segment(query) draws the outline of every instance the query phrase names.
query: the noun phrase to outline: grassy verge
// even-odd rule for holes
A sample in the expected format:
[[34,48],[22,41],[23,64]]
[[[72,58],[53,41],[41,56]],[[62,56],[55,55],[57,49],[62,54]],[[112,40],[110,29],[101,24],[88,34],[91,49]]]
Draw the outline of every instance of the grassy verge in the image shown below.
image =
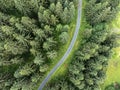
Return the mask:
[[[104,90],[106,86],[107,86],[115,82],[120,82],[120,47],[119,47],[117,48],[116,48],[113,50],[115,53],[113,57],[109,62],[109,63],[106,74],[107,76],[105,81],[103,85],[102,86],[102,90]],[[120,13],[119,13],[115,20],[109,25],[110,28],[114,28],[115,32],[120,33]]]
[[120,82],[120,46],[119,48],[115,48],[114,51],[115,52],[116,52],[114,57],[112,57],[114,58],[110,60],[109,63],[106,74],[107,76],[105,81],[103,85],[102,86],[102,90],[104,90],[106,86],[107,86],[115,82]]

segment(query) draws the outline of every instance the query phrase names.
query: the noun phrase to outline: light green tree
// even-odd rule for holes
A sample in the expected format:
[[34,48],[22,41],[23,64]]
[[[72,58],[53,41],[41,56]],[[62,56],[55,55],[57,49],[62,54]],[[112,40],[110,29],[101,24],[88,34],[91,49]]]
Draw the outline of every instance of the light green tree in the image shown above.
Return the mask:
[[62,32],[59,37],[60,42],[63,44],[67,43],[68,39],[69,41],[69,36],[67,32]]

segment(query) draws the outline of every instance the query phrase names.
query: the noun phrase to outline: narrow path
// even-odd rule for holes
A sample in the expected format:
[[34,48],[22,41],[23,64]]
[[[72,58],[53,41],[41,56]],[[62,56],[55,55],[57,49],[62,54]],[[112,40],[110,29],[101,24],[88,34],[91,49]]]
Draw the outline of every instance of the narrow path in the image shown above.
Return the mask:
[[82,8],[82,0],[79,0],[78,3],[78,15],[77,19],[76,28],[74,34],[74,35],[70,44],[65,54],[64,55],[56,65],[50,72],[42,82],[38,90],[42,90],[45,85],[53,74],[65,61],[69,55],[73,48],[77,38],[79,31],[81,22]]

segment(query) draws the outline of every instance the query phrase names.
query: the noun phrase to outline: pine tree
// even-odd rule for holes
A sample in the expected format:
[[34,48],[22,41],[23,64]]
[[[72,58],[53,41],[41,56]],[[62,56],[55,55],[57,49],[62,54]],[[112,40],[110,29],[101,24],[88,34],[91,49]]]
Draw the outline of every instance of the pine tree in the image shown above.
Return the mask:
[[62,32],[60,36],[59,37],[61,43],[63,44],[67,43],[68,39],[69,41],[69,36],[67,32]]
[[57,1],[56,8],[55,12],[58,17],[61,17],[61,13],[63,12],[63,8],[61,3],[59,2],[58,3]]
[[69,8],[65,8],[61,17],[62,22],[65,23],[69,23],[70,21],[70,13],[68,9]]

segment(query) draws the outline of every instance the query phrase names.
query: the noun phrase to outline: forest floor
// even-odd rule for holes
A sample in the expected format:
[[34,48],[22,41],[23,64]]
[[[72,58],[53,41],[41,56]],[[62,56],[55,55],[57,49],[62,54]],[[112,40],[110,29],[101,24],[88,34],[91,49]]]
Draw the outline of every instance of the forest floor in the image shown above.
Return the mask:
[[[120,82],[120,47],[116,48],[114,50],[115,53],[112,58],[109,62],[109,63],[106,74],[107,74],[106,80],[105,81],[103,85],[102,86],[102,90],[104,90],[106,86],[107,86],[115,82]],[[111,28],[114,28],[115,32],[120,33],[120,13],[119,13],[116,19],[111,23],[113,25],[109,25],[113,27]]]

